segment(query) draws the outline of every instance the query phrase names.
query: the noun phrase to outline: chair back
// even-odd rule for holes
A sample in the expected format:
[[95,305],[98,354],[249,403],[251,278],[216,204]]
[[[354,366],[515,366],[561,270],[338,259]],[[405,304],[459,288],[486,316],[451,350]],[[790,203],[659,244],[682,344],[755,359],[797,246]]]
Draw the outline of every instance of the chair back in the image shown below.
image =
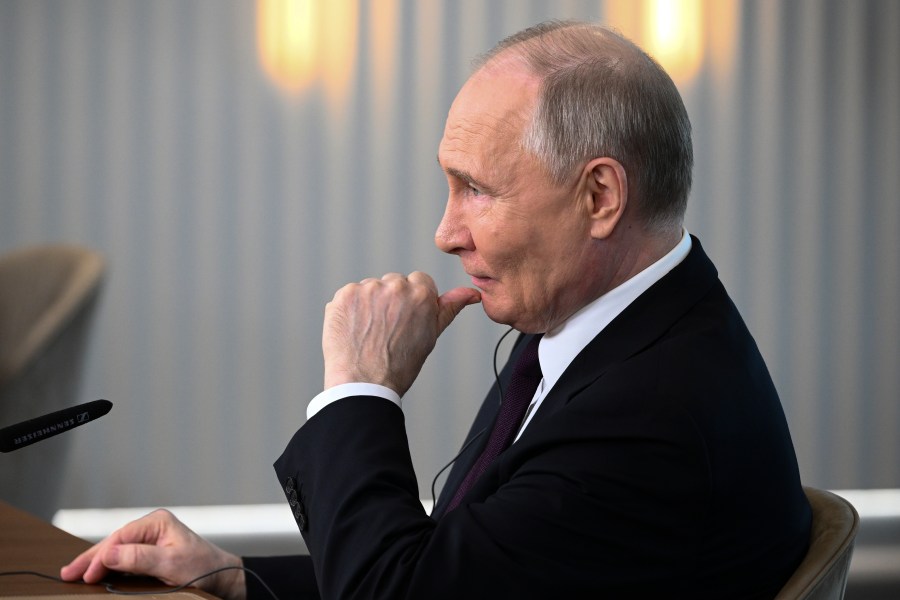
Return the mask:
[[[9,425],[77,404],[79,400],[78,390],[90,325],[104,273],[104,261],[96,252],[81,247],[58,245],[46,245],[21,249],[0,257],[0,427]],[[51,519],[57,507],[72,434],[64,434],[0,456],[0,499],[45,519]]]
[[776,596],[776,600],[839,600],[843,598],[855,539],[859,525],[859,517],[853,506],[846,500],[832,493],[805,486],[805,492],[812,508],[812,528],[809,547],[805,557],[792,576]]

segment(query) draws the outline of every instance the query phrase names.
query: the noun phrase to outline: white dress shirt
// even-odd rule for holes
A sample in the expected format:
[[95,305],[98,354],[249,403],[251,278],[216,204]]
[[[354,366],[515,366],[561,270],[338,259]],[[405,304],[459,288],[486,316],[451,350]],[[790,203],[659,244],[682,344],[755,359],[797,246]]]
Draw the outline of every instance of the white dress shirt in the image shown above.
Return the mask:
[[516,439],[519,438],[544,399],[577,355],[616,317],[635,300],[655,283],[685,259],[691,249],[691,238],[685,230],[680,242],[666,255],[639,273],[595,300],[574,314],[557,329],[544,335],[539,344],[539,361],[543,378],[539,385]]
[[[684,260],[691,248],[691,238],[685,229],[680,242],[666,255],[636,275],[592,302],[574,314],[556,330],[546,333],[539,343],[539,360],[543,377],[517,437],[522,433],[543,400],[568,366],[590,341],[600,333],[609,323],[646,290]],[[348,383],[332,387],[322,392],[312,399],[307,408],[307,420],[328,404],[347,397],[364,395],[382,397],[402,406],[400,396],[389,388],[377,384],[365,383]]]

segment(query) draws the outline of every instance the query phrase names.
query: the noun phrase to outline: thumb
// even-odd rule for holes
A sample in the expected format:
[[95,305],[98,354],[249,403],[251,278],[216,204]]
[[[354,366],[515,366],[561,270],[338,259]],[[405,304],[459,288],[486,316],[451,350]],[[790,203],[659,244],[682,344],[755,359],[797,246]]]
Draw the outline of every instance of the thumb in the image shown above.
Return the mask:
[[438,335],[440,335],[446,328],[466,306],[480,302],[481,298],[480,292],[474,288],[458,287],[447,291],[438,298]]

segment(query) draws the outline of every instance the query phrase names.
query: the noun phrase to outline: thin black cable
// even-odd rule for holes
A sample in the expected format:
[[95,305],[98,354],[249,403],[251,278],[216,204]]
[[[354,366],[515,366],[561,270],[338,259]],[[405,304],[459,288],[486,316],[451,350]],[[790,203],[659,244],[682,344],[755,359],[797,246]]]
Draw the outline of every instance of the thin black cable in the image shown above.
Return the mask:
[[[431,484],[431,496],[433,505],[436,501],[436,481],[444,471],[448,468],[482,435],[486,432],[487,428],[484,428],[474,435],[451,460],[438,471],[434,477]],[[503,390],[497,366],[497,359],[499,348],[504,339],[515,329],[510,327],[500,338],[496,344],[493,355],[493,370],[499,394],[499,403],[502,404],[503,400]]]
[[[117,589],[114,585],[110,583],[100,582],[99,585],[105,586],[106,591],[114,594],[135,596],[152,595],[172,594],[183,590],[200,580],[227,570],[241,570],[253,576],[271,596],[275,600],[280,600],[274,592],[262,578],[262,577],[252,570],[242,566],[226,566],[205,573],[183,584],[162,590],[144,591],[130,591]],[[78,583],[87,584],[84,582],[73,582],[67,581],[59,577],[34,571],[12,571],[8,572],[0,572],[0,576],[4,576],[27,575],[40,577],[63,583]]]
[[436,493],[435,495],[436,482],[440,475],[456,461],[472,444],[486,432],[487,428],[484,428],[472,437],[452,459],[437,472],[432,481],[431,486],[431,495],[433,505],[436,501]]
[[497,355],[502,341],[515,329],[511,326],[500,338],[495,346],[495,349],[493,355],[493,370],[498,388],[499,396],[499,403],[502,404],[504,395],[497,365]]
[[24,570],[14,571],[0,572],[0,576],[33,576],[40,577],[58,582],[69,583],[59,577],[50,575],[34,571]]
[[242,566],[225,566],[205,573],[183,584],[173,587],[161,592],[157,591],[133,592],[116,589],[112,584],[107,584],[106,588],[108,592],[124,595],[132,595],[137,596],[159,594],[168,594],[177,592],[185,589],[200,580],[227,570],[241,570],[248,574],[252,575],[272,597],[275,600],[280,600],[274,592],[262,578],[252,570]]

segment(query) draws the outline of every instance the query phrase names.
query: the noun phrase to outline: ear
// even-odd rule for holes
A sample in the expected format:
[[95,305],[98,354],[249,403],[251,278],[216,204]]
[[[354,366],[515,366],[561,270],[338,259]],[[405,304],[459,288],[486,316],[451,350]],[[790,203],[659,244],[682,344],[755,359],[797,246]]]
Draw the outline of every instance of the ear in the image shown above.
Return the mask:
[[595,239],[605,239],[609,237],[622,218],[627,204],[628,194],[628,184],[625,170],[621,163],[609,157],[601,157],[589,161],[583,170],[582,177],[589,212],[591,237]]

